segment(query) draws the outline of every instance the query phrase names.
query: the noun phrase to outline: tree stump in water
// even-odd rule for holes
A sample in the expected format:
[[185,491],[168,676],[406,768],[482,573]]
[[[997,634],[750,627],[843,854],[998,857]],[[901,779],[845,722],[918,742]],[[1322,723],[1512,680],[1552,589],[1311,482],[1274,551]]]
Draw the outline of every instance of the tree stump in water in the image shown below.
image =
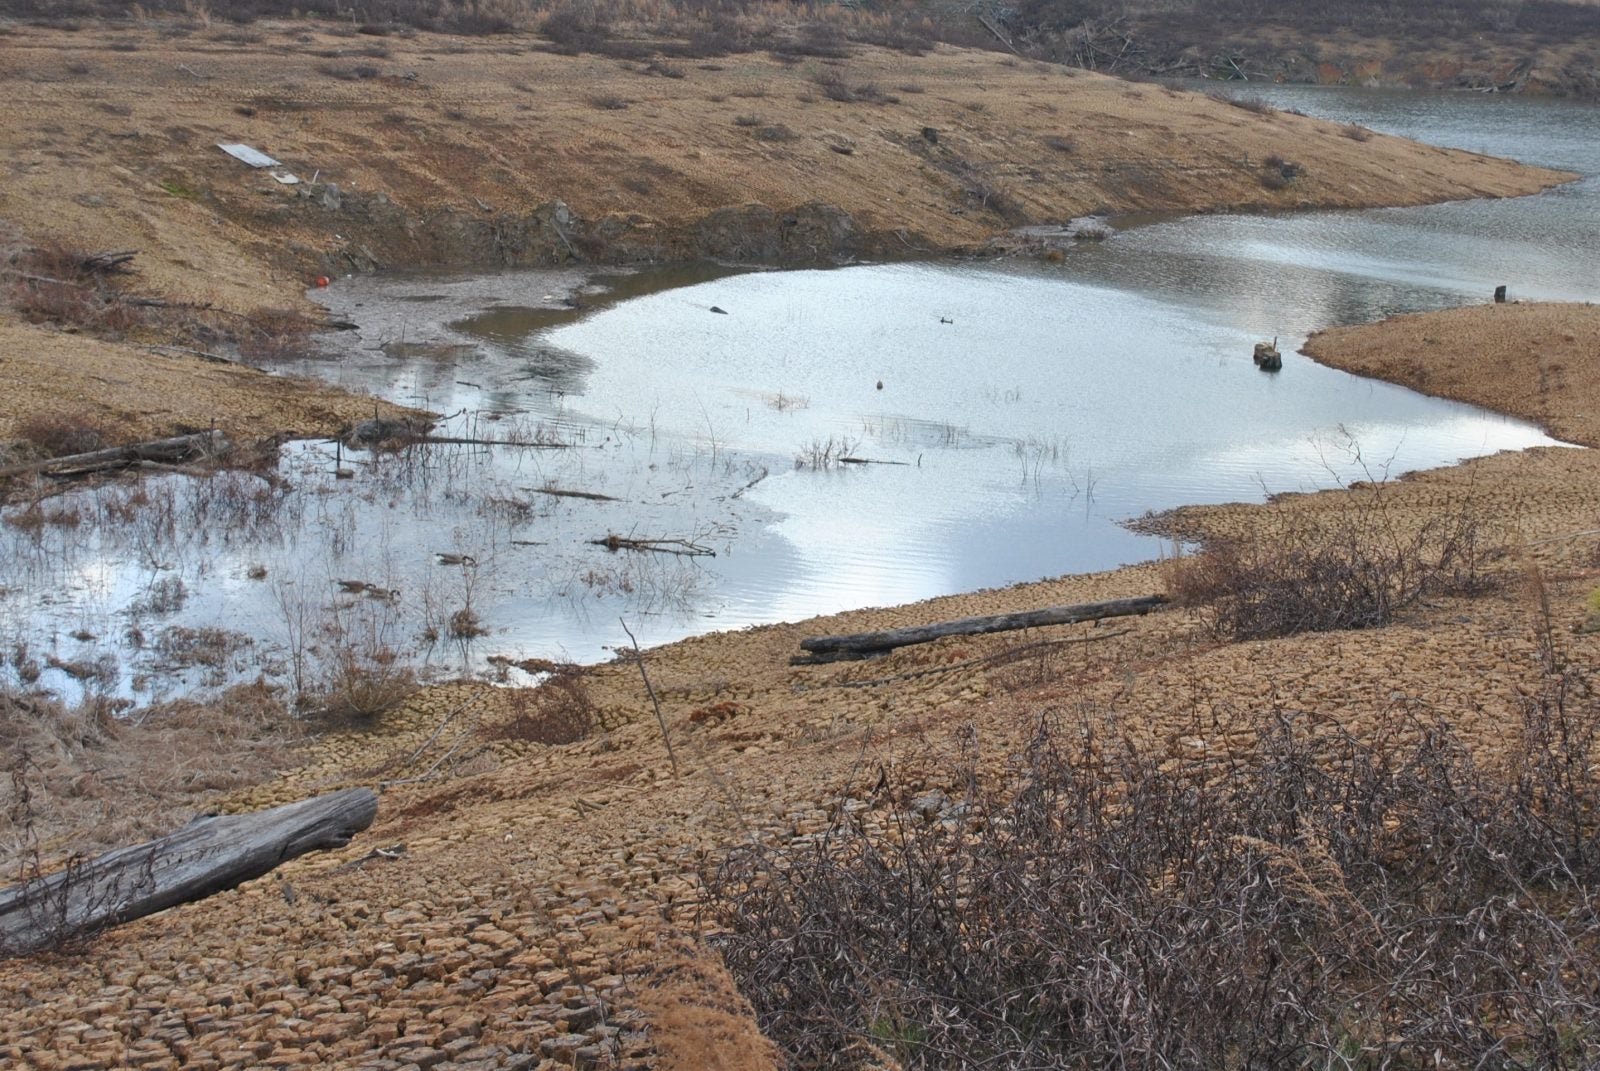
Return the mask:
[[1281,352],[1277,349],[1275,340],[1271,343],[1257,343],[1254,348],[1253,360],[1256,366],[1263,371],[1275,372],[1281,370],[1282,366]]

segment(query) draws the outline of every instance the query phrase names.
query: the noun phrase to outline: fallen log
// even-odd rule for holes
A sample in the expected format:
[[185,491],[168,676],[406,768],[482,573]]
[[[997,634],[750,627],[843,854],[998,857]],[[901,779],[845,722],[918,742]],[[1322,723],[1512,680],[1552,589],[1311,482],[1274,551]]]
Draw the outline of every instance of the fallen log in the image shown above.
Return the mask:
[[1028,628],[1077,623],[1114,617],[1145,614],[1168,601],[1164,595],[1153,595],[1134,598],[1047,608],[1034,611],[964,618],[927,625],[872,632],[805,638],[800,643],[801,649],[823,656],[857,657],[886,652],[901,647],[925,643],[950,636],[977,635]]
[[176,463],[198,456],[220,453],[227,445],[227,440],[220,431],[213,429],[208,431],[82,453],[0,468],[0,478],[37,472],[60,476],[76,476],[146,462]]
[[23,955],[191,901],[201,899],[267,873],[288,860],[319,849],[341,847],[376,818],[377,795],[368,788],[354,788],[244,815],[199,817],[175,832],[145,844],[126,847],[0,892],[0,955]]

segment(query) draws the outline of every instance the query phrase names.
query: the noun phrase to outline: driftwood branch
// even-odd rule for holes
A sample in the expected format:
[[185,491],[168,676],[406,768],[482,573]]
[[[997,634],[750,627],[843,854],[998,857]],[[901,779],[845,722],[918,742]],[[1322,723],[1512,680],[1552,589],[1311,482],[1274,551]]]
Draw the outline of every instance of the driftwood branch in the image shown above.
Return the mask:
[[54,458],[0,469],[0,478],[36,472],[59,477],[75,476],[135,465],[142,462],[177,463],[197,457],[220,453],[228,444],[220,431],[214,430]]
[[534,493],[542,494],[548,496],[612,502],[619,501],[616,497],[597,492],[553,487],[529,488]]
[[312,851],[343,846],[375,819],[378,798],[371,790],[357,787],[245,815],[200,817],[173,833],[148,843],[118,849],[87,862],[71,863],[59,872],[0,891],[0,954],[28,954],[58,943],[223,891],[269,872],[282,863]]
[[[987,655],[948,664],[877,678],[861,680],[835,680],[818,687],[856,688],[873,687],[913,680],[990,665],[1003,665],[1042,651],[1101,642],[1129,634],[1133,629],[1121,629],[1112,631],[1101,631],[1067,639],[1042,641],[1009,648]],[[796,656],[790,659],[790,665],[824,664],[822,660],[813,660],[807,656]]]
[[715,557],[716,553],[714,549],[683,539],[659,538],[631,538],[609,533],[606,537],[586,541],[592,545],[602,546],[611,551],[625,549],[630,550],[672,554],[691,557]]
[[1168,601],[1164,595],[1151,596],[1055,607],[1034,611],[966,618],[927,625],[872,632],[806,638],[799,643],[802,649],[820,656],[857,657],[886,652],[901,647],[925,643],[950,636],[977,635],[1028,628],[1068,624],[1121,616],[1145,614]]
[[530,449],[573,449],[576,444],[554,441],[528,441],[501,439],[448,436],[425,434],[406,438],[404,444],[496,446]]

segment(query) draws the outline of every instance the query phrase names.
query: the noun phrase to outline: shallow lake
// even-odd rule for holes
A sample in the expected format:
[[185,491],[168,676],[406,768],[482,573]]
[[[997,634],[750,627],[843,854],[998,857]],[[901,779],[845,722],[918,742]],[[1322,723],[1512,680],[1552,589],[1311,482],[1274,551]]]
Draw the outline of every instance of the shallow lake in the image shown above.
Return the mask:
[[[1383,476],[1551,441],[1525,423],[1322,368],[1292,352],[1312,329],[1400,312],[1482,301],[1502,282],[1517,299],[1593,300],[1600,273],[1600,112],[1581,106],[1490,97],[1244,86],[1279,105],[1431,140],[1578,170],[1585,180],[1535,197],[1384,211],[1188,218],[1135,227],[1073,250],[1064,263],[896,264],[774,273],[708,265],[637,274],[509,273],[490,277],[376,276],[338,282],[324,300],[363,328],[337,355],[291,368],[451,415],[441,433],[500,445],[447,444],[380,458],[345,450],[339,479],[332,445],[307,442],[285,449],[278,483],[243,475],[196,482],[177,476],[61,497],[48,508],[78,513],[80,523],[8,523],[0,534],[13,566],[0,597],[0,637],[27,646],[45,684],[67,691],[89,686],[144,698],[241,677],[310,678],[341,644],[394,652],[450,672],[481,670],[490,655],[596,660],[625,639],[620,618],[648,645],[702,632],[1091,570],[1157,556],[1164,548],[1121,522],[1183,503],[1235,500]],[[1253,343],[1276,336],[1286,355],[1281,374],[1261,374],[1249,359]],[[665,541],[654,550],[606,549],[606,536]]]

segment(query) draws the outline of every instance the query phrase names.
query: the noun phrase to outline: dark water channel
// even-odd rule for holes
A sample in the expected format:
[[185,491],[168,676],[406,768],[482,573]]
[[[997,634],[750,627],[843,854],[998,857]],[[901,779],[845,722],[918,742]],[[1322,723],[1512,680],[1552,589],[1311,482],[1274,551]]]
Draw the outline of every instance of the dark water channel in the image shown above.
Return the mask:
[[[336,356],[292,369],[449,414],[447,435],[518,445],[434,447],[394,457],[344,454],[353,479],[335,479],[332,446],[309,442],[285,451],[286,488],[243,477],[200,494],[183,476],[145,482],[145,505],[123,487],[69,497],[102,523],[3,529],[13,573],[0,597],[2,638],[29,646],[47,684],[71,691],[68,667],[110,659],[93,685],[143,697],[262,672],[307,684],[340,643],[397,651],[448,672],[481,670],[490,655],[603,659],[628,622],[646,645],[702,632],[1110,567],[1159,555],[1163,547],[1120,522],[1184,503],[1236,500],[1384,476],[1551,441],[1530,425],[1320,367],[1292,351],[1319,327],[1484,300],[1500,282],[1522,299],[1594,300],[1600,273],[1600,111],[1561,103],[1367,91],[1244,87],[1282,106],[1435,141],[1581,171],[1583,181],[1533,197],[1385,211],[1189,218],[1138,226],[1073,251],[1063,263],[866,265],[825,271],[762,272],[707,265],[612,277],[531,271],[487,277],[366,277],[336,283],[325,300],[363,328]],[[210,628],[227,634],[210,662],[188,665],[162,654]],[[590,541],[610,535],[668,541],[683,554],[609,550]],[[1286,358],[1275,377],[1252,367],[1252,343],[1278,336]],[[464,619],[488,631],[451,638]]]

